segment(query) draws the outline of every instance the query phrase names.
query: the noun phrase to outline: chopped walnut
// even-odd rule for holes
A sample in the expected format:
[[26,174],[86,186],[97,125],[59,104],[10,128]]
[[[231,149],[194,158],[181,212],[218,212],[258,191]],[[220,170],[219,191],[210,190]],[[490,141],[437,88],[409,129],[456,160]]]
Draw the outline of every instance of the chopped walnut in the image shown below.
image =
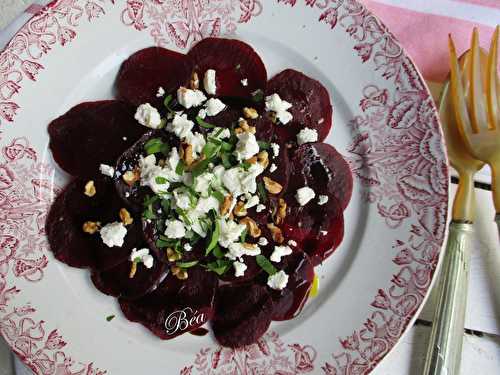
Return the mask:
[[257,246],[256,244],[247,243],[243,243],[242,246],[246,249],[251,250],[255,250]]
[[279,194],[282,190],[283,189],[282,185],[277,182],[273,180],[268,177],[263,177],[264,183],[264,185],[267,191],[272,194]]
[[121,208],[119,212],[119,215],[120,219],[124,225],[129,225],[133,223],[133,219],[132,217],[126,208]]
[[241,119],[238,121],[238,125],[239,127],[235,129],[235,133],[238,134],[242,134],[240,133],[247,132],[253,134],[257,133],[256,132],[256,128],[254,126],[250,126],[247,121],[248,120],[242,119]]
[[282,233],[281,229],[274,224],[272,223],[268,223],[267,226],[270,231],[271,231],[272,237],[275,242],[280,244],[284,242],[284,237]]
[[100,222],[98,222],[86,221],[83,225],[83,231],[86,233],[91,234],[95,234],[100,228]]
[[96,192],[96,189],[93,180],[89,180],[85,185],[84,190],[84,194],[89,197],[91,197],[95,196]]
[[250,119],[257,119],[259,115],[256,109],[247,107],[244,107],[243,110],[243,114],[245,118]]
[[167,257],[168,261],[173,262],[181,259],[181,255],[175,251],[171,248],[167,248],[166,253],[167,253]]
[[140,180],[140,173],[138,169],[135,169],[131,171],[127,171],[123,174],[122,179],[130,186],[134,185],[135,183],[136,182]]
[[220,208],[220,212],[221,216],[222,216],[226,215],[229,211],[231,207],[233,198],[234,197],[230,194],[229,194],[224,197],[224,200]]
[[238,201],[233,210],[234,215],[237,217],[243,217],[247,215],[247,210],[244,202]]
[[269,156],[267,151],[260,151],[257,155],[257,160],[260,165],[265,169],[269,164]]
[[196,71],[195,70],[192,74],[190,81],[190,88],[193,90],[197,90],[199,87],[199,79],[198,75]]
[[258,159],[257,160],[257,156],[254,156],[250,158],[245,161],[249,163],[252,164],[256,164]]
[[187,271],[177,266],[172,266],[170,270],[171,270],[171,273],[179,279],[182,280],[184,280],[188,278],[188,274]]
[[287,205],[284,199],[280,198],[279,200],[278,209],[276,213],[275,219],[275,223],[278,224],[282,224],[286,216],[287,206]]
[[251,237],[255,238],[259,237],[262,233],[262,232],[258,225],[253,219],[249,217],[245,217],[238,222],[242,224],[246,225],[248,233],[249,233]]
[[189,167],[190,166],[194,163],[193,150],[193,146],[187,143],[182,143],[181,147],[180,148],[180,158],[184,161],[185,165]]
[[129,274],[129,278],[133,278],[135,275],[137,271],[137,264],[136,262],[132,262],[131,265],[130,273]]

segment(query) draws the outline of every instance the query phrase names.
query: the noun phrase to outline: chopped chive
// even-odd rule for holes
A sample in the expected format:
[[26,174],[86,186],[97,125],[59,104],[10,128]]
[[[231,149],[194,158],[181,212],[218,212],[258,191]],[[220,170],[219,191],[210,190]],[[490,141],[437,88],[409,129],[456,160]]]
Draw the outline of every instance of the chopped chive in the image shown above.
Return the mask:
[[151,207],[147,207],[143,212],[143,217],[148,220],[155,219],[156,217],[156,216],[153,211]]
[[176,211],[177,213],[181,218],[184,223],[188,225],[192,225],[192,223],[191,221],[184,210],[177,208]]
[[222,133],[224,129],[225,128],[222,127],[218,128],[218,129],[212,137],[214,138],[218,138],[221,133]]
[[228,169],[232,167],[232,165],[230,159],[230,154],[226,153],[221,153],[220,158],[221,156],[222,165],[223,163],[224,168]]
[[161,248],[169,247],[170,245],[169,241],[165,241],[161,239],[157,239],[155,242],[156,247]]
[[264,96],[263,90],[259,89],[252,92],[252,100],[255,102],[261,102],[263,100]]
[[176,266],[180,267],[185,269],[190,268],[198,264],[198,263],[197,259],[196,261],[184,262],[176,262]]
[[215,125],[205,122],[203,119],[198,116],[197,115],[196,120],[197,124],[201,127],[208,129],[212,129],[216,127]]
[[185,164],[183,160],[179,160],[179,161],[176,167],[176,174],[181,175],[184,173],[185,168]]
[[168,214],[168,213],[170,209],[170,200],[166,199],[162,199],[161,204],[162,210],[163,208],[164,213]]
[[217,245],[220,234],[220,224],[218,220],[215,220],[214,223],[214,229],[212,233],[210,241],[206,249],[206,255],[208,255],[215,247]]
[[203,148],[202,152],[207,159],[211,158],[217,155],[220,149],[220,146],[211,141],[208,141]]
[[170,106],[171,101],[172,103],[173,98],[172,94],[171,94],[166,97],[165,98],[163,103],[166,108],[170,113],[174,113],[175,112]]
[[278,272],[277,270],[265,256],[261,255],[257,255],[256,257],[256,261],[259,266],[267,273],[270,275],[273,275]]
[[221,144],[221,149],[225,151],[231,151],[233,149],[233,145],[230,143],[223,141]]
[[232,262],[229,260],[223,259],[219,259],[215,261],[208,264],[204,267],[211,271],[216,273],[220,276],[224,274],[231,266]]
[[259,181],[257,184],[258,196],[259,196],[260,202],[264,203],[267,202],[267,193],[263,183],[261,182],[263,181]]
[[223,194],[221,192],[217,191],[213,190],[215,191],[212,191],[211,195],[215,198],[222,204],[224,202],[225,198]]
[[164,143],[163,142],[160,138],[152,138],[145,143],[144,148],[145,151],[148,155],[157,153],[162,152],[163,152],[166,145],[168,148],[168,145]]
[[214,256],[219,259],[224,257],[224,252],[223,254],[222,250],[219,245],[217,245],[214,247],[213,254]]
[[168,181],[165,177],[159,176],[158,175],[155,179],[156,184],[166,184]]
[[240,242],[245,243],[247,235],[247,229],[244,229],[242,233],[240,235]]
[[269,142],[261,141],[257,141],[260,150],[268,150],[270,148],[270,144]]
[[106,317],[106,321],[110,322],[112,320],[115,318],[115,315],[110,315]]

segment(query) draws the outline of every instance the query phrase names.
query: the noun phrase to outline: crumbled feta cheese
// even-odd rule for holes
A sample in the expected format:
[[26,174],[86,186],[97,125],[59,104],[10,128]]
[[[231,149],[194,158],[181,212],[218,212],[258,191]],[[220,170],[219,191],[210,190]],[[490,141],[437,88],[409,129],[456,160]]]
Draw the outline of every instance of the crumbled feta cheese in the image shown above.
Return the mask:
[[209,136],[213,138],[220,139],[222,139],[229,138],[231,134],[230,135],[230,130],[227,128],[225,128],[215,127],[212,131]]
[[210,188],[215,178],[214,174],[209,172],[205,172],[200,175],[196,177],[193,185],[193,189],[197,192],[201,194],[203,196],[207,196]]
[[173,121],[167,124],[167,131],[172,132],[181,139],[183,139],[191,135],[191,130],[194,126],[194,122],[188,119],[186,114],[181,115],[175,114]]
[[185,251],[189,252],[192,251],[192,245],[189,243],[185,243],[183,247]]
[[284,289],[288,283],[289,276],[282,270],[268,277],[267,285],[272,289],[279,290],[280,290]]
[[259,151],[259,146],[256,139],[255,135],[248,132],[244,132],[237,135],[238,139],[234,153],[238,160],[243,161],[241,160],[246,160],[257,154]]
[[297,190],[295,197],[298,203],[302,206],[306,205],[309,201],[315,198],[315,191],[310,188],[306,186]]
[[244,85],[244,87],[248,86],[248,79],[246,78],[244,79],[243,79],[240,81],[243,87]]
[[201,197],[198,201],[196,208],[196,210],[197,210],[205,214],[209,212],[209,211],[213,209],[217,212],[219,211],[220,203],[215,197],[211,196],[207,197]]
[[160,86],[157,91],[156,96],[157,97],[159,98],[164,96],[165,94],[165,89],[164,91],[163,87]]
[[229,252],[225,254],[225,257],[230,258],[228,259],[234,260],[238,259],[245,255],[248,256],[256,256],[261,254],[261,251],[259,246],[255,245],[250,248],[245,247],[244,244],[238,242],[234,242],[229,244],[228,248]]
[[226,105],[219,99],[214,98],[210,98],[205,104],[206,111],[206,115],[209,116],[215,116],[221,112],[226,108]]
[[219,245],[226,248],[232,243],[239,239],[242,232],[246,229],[246,225],[242,224],[238,224],[236,221],[230,220],[220,219],[219,224],[220,222],[220,235],[218,241]]
[[125,192],[125,196],[126,198],[130,197],[130,192],[126,191],[128,192]]
[[141,156],[139,160],[140,175],[141,181],[141,186],[149,186],[154,193],[158,194],[167,192],[170,186],[169,180],[173,182],[177,181],[179,176],[173,171],[166,166],[164,169],[156,165],[156,159],[154,154],[146,156],[145,158]]
[[275,112],[277,117],[282,124],[286,124],[292,120],[293,118],[292,114],[288,111],[292,106],[292,104],[285,101],[281,99],[279,95],[275,93],[265,98],[265,103],[266,111],[271,111]]
[[201,108],[203,109],[200,109],[197,115],[199,118],[204,119],[205,119],[207,115],[207,110],[205,108]]
[[328,234],[328,231],[324,230],[322,230],[321,229],[320,234],[324,236]]
[[293,240],[289,240],[288,243],[289,246],[293,246],[295,247],[297,246],[297,242]]
[[148,103],[140,105],[137,109],[134,118],[142,125],[154,129],[158,129],[162,123],[160,114],[157,109],[152,106]]
[[265,210],[266,208],[266,206],[262,204],[258,204],[256,208],[256,212],[259,213]]
[[235,276],[238,277],[242,277],[247,269],[247,265],[245,263],[238,261],[233,262],[233,264],[235,272]]
[[194,90],[188,89],[184,87],[180,87],[177,91],[177,97],[179,104],[188,109],[192,107],[198,107],[207,99],[203,92],[199,90]]
[[113,167],[106,164],[100,164],[100,167],[99,167],[101,174],[105,175],[106,176],[113,177],[115,172],[115,170]]
[[277,167],[275,163],[272,163],[269,169],[270,172],[272,173],[277,170]]
[[194,158],[198,158],[199,154],[201,154],[202,151],[206,143],[204,136],[200,133],[196,132],[194,134],[190,132],[187,136],[186,135],[185,141],[192,146],[193,156]]
[[273,152],[273,157],[277,157],[278,156],[280,151],[280,147],[279,144],[272,142],[274,143],[270,143],[272,144],[270,145]]
[[222,177],[222,181],[226,189],[233,194],[233,197],[236,197],[247,192],[251,193],[255,193],[257,189],[256,177],[262,173],[264,169],[259,163],[255,163],[246,171],[240,167],[234,167],[225,171]]
[[123,246],[124,240],[127,233],[127,229],[125,227],[122,222],[114,222],[108,224],[101,228],[100,233],[101,238],[104,244],[105,244],[109,247],[115,247],[113,246],[119,247]]
[[260,237],[258,241],[258,243],[260,246],[264,246],[268,245],[269,242],[268,241],[265,237]]
[[319,195],[318,198],[318,205],[323,205],[327,203],[329,199],[330,198],[326,195]]
[[258,195],[252,195],[254,196],[250,196],[250,198],[249,198],[244,206],[246,209],[251,208],[257,205],[258,205],[260,200]]
[[209,95],[215,95],[216,93],[216,71],[212,69],[208,69],[205,73],[203,82],[205,90]]
[[130,262],[143,263],[145,267],[149,269],[153,267],[154,261],[154,260],[153,256],[149,254],[149,249],[147,248],[143,248],[139,250],[135,248],[133,248],[131,253],[129,257]]
[[270,257],[270,261],[278,263],[281,262],[281,258],[288,255],[292,254],[292,249],[288,246],[275,246],[273,252]]
[[297,141],[298,145],[301,145],[305,143],[314,142],[318,141],[318,133],[316,129],[311,129],[306,127],[306,128],[301,129],[299,133],[297,135]]
[[180,189],[175,189],[173,192],[173,198],[172,202],[173,202],[175,206],[174,208],[179,208],[183,210],[186,210],[191,208],[191,203],[189,194],[185,192]]
[[186,230],[183,222],[179,220],[166,220],[165,224],[166,228],[164,234],[169,238],[175,239],[184,237],[186,233]]

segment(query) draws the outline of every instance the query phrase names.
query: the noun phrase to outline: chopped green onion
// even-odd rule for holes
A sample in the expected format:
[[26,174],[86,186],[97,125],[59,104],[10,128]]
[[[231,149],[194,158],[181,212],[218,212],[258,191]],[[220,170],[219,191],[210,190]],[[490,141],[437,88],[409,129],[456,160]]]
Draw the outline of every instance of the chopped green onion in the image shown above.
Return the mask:
[[258,196],[259,196],[260,202],[264,203],[267,202],[267,193],[263,183],[261,182],[263,181],[259,181],[257,184]]
[[221,192],[217,191],[213,190],[215,191],[212,191],[211,195],[215,198],[222,204],[224,202],[225,198],[223,194]]
[[144,144],[144,149],[148,155],[162,152],[165,155],[169,154],[170,148],[168,144],[163,142],[160,138],[153,138]]
[[220,127],[215,133],[212,137],[214,138],[218,138],[220,134],[224,131],[224,128],[222,127]]
[[233,149],[233,145],[230,143],[223,141],[221,144],[221,146],[222,150],[227,151],[231,151]]
[[205,122],[203,119],[198,116],[197,115],[196,120],[197,124],[201,127],[208,129],[212,129],[216,127],[215,125]]
[[115,315],[111,315],[107,317],[106,316],[106,321],[110,322],[112,320],[115,318]]
[[152,196],[146,195],[146,197],[144,199],[143,205],[146,206],[152,205],[153,204],[157,202],[160,198],[158,196],[154,195]]
[[155,179],[155,182],[158,184],[166,184],[168,181],[165,177],[159,176],[158,175]]
[[163,103],[167,110],[171,113],[176,112],[170,107],[170,103],[171,103],[173,99],[172,94],[171,94],[166,97],[165,98]]
[[223,254],[222,250],[219,245],[216,245],[213,251],[213,255],[217,258],[219,259],[224,257],[224,252]]
[[185,224],[190,225],[192,225],[192,223],[188,216],[187,215],[185,211],[179,208],[177,208],[176,211],[177,213]]
[[273,275],[278,272],[277,270],[265,256],[261,255],[257,255],[256,257],[256,261],[259,266],[267,273],[270,275]]
[[270,144],[269,142],[261,141],[257,141],[260,150],[268,150],[270,148]]
[[210,241],[206,249],[206,255],[207,255],[214,249],[218,242],[220,235],[220,224],[218,220],[215,220],[214,223],[214,229],[212,233]]
[[232,263],[230,260],[223,259],[219,259],[215,261],[207,264],[205,267],[209,270],[216,273],[220,276],[222,275],[231,267]]
[[177,266],[184,269],[190,268],[198,264],[198,263],[197,259],[196,261],[184,262],[176,262],[176,266]]
[[232,167],[232,165],[230,159],[230,154],[225,153],[221,153],[220,158],[221,156],[222,165],[223,163],[224,168],[228,169]]
[[166,199],[162,199],[161,204],[161,206],[165,214],[169,214],[168,213],[170,209],[170,200]]
[[207,142],[203,148],[202,152],[205,156],[208,159],[213,157],[217,155],[221,147],[210,140],[211,141]]
[[242,233],[240,235],[240,241],[241,243],[245,243],[247,235],[247,229],[244,229]]
[[192,174],[193,178],[195,178],[203,173],[208,167],[208,166],[212,160],[210,159],[205,159],[196,164],[192,170]]
[[184,173],[185,168],[185,164],[183,160],[179,160],[179,161],[176,167],[176,174],[181,175]]
[[240,164],[240,165],[244,170],[248,170],[251,166],[252,164],[247,161],[245,161]]
[[171,246],[170,241],[166,241],[161,239],[157,239],[155,243],[156,247],[159,248],[163,248]]
[[253,91],[252,94],[252,100],[255,102],[261,102],[263,100],[264,96],[264,92],[260,89]]
[[152,209],[152,207],[147,207],[143,212],[143,217],[148,220],[155,219],[156,217]]

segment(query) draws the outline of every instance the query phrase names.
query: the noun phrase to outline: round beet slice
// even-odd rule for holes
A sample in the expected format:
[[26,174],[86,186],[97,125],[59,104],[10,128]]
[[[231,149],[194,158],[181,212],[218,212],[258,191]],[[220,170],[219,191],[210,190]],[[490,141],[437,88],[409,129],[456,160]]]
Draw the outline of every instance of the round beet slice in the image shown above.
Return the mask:
[[127,208],[115,193],[113,183],[108,179],[93,179],[96,193],[92,198],[84,194],[85,186],[89,180],[75,179],[62,191],[53,204],[46,221],[46,229],[51,251],[57,259],[71,266],[81,268],[90,267],[102,270],[110,268],[128,258],[132,249],[142,242],[142,235],[140,218],[133,217],[134,222],[126,227],[127,233],[122,247],[109,247],[103,243],[99,233],[90,234],[83,231],[83,224],[88,221],[99,222],[103,225],[111,222],[120,221],[119,214],[120,208]]
[[254,343],[268,330],[273,312],[273,303],[271,295],[267,287],[263,285],[255,283],[250,284],[232,285],[224,285],[217,290],[215,314],[212,324],[213,330],[217,340],[222,346],[237,348]]
[[324,143],[308,143],[299,147],[296,151],[292,161],[293,167],[293,173],[291,189],[295,190],[306,185],[312,187],[318,196],[322,194],[332,196],[336,198],[342,209],[346,208],[351,198],[353,185],[352,173],[348,164],[341,154],[331,145]]
[[145,103],[149,103],[160,109],[164,98],[159,98],[156,96],[159,86],[163,88],[167,94],[175,92],[180,86],[186,86],[189,81],[191,75],[192,69],[190,62],[186,55],[159,47],[150,47],[136,52],[123,62],[116,81],[117,97],[130,103],[135,106]]
[[[216,70],[216,96],[224,96],[250,98],[252,92],[259,89],[264,90],[267,79],[267,73],[264,64],[259,56],[252,47],[245,43],[237,40],[218,38],[206,38],[198,43],[189,51],[188,55],[194,66],[194,70],[198,73],[201,84],[206,70],[211,69]],[[247,79],[247,84],[245,87],[241,81]]]
[[132,145],[147,129],[139,124],[134,119],[134,108],[123,102],[110,100],[79,104],[49,124],[48,131],[50,137],[49,146],[58,165],[68,173],[75,176],[88,177],[100,175],[99,167],[100,163],[114,165],[121,153]]
[[282,291],[273,291],[272,294],[274,302],[273,319],[279,321],[292,319],[300,313],[308,298],[314,278],[314,269],[310,259],[304,251],[294,251],[291,255],[284,257],[278,268],[284,270],[289,276],[289,280],[287,286]]
[[141,262],[137,266],[137,270],[134,277],[130,278],[130,274],[132,262],[127,259],[114,267],[105,271],[92,271],[91,278],[96,288],[105,294],[116,297],[121,297],[127,299],[136,299],[155,289],[164,277],[168,271],[167,266],[155,258],[154,263],[152,268],[148,269]]
[[188,269],[188,279],[182,281],[170,274],[163,280],[155,290],[139,299],[133,301],[120,298],[119,302],[124,315],[131,321],[140,323],[161,339],[168,340],[184,333],[192,331],[206,323],[213,315],[214,298],[217,285],[217,276],[199,267]]
[[296,140],[296,136],[300,130],[306,127],[317,130],[319,142],[324,140],[328,134],[332,125],[332,107],[329,94],[325,87],[318,81],[311,78],[298,71],[291,69],[287,69],[272,78],[268,83],[266,91],[266,95],[278,94],[280,98],[292,104],[292,107],[288,110],[293,116],[293,120],[285,125],[277,125],[275,131],[283,142]]

